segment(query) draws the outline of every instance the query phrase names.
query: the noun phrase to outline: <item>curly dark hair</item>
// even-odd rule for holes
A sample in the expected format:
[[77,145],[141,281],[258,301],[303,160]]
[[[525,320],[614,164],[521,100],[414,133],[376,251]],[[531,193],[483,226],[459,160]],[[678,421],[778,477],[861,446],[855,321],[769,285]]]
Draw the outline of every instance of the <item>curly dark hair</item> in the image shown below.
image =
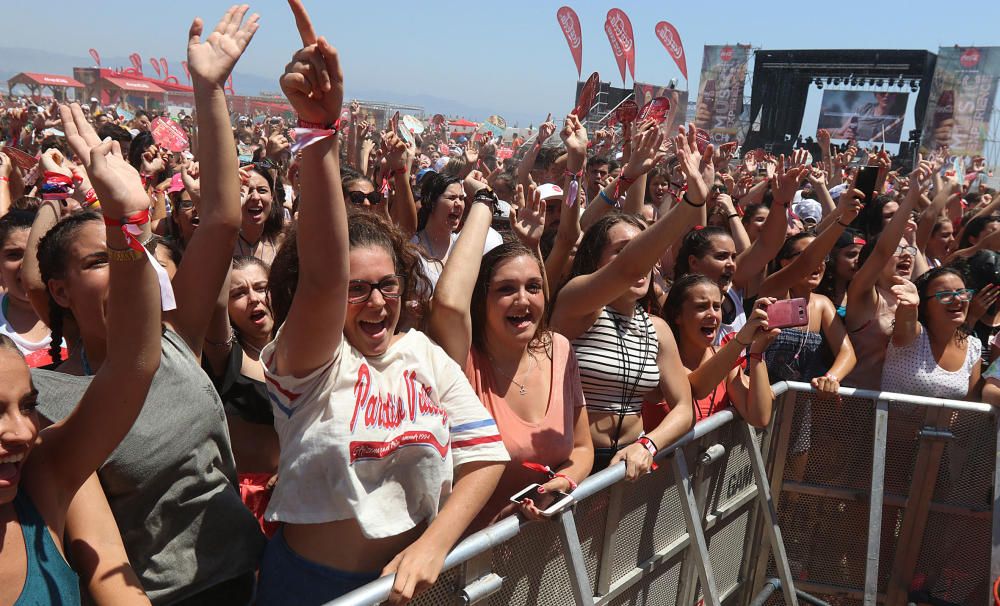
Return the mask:
[[[537,263],[540,273],[544,278],[544,268],[542,262],[535,253],[519,242],[508,242],[494,248],[483,256],[475,287],[472,294],[471,307],[472,345],[480,351],[486,351],[486,329],[487,297],[489,286],[498,267],[506,261],[523,256],[529,257]],[[544,296],[545,308],[529,347],[532,351],[543,352],[550,356],[551,335],[548,330],[546,318],[549,305],[549,294],[546,287]]]
[[[403,315],[422,317],[427,301],[423,298],[423,293],[431,293],[432,289],[422,265],[418,251],[401,231],[387,219],[375,213],[352,209],[347,210],[350,249],[375,245],[387,251],[392,257],[396,273],[406,276],[402,299],[401,318],[397,328],[402,324]],[[273,260],[268,278],[268,288],[275,325],[275,333],[287,318],[296,291],[299,271],[299,260],[297,244],[297,230],[293,228],[288,231],[286,239]],[[406,304],[414,301],[418,302],[415,309]]]

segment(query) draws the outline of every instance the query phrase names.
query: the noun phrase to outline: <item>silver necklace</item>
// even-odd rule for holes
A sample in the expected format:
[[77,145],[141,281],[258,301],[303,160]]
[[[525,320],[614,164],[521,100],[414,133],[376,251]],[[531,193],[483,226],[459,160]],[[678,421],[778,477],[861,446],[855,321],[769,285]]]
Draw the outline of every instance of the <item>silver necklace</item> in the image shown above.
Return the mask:
[[[502,375],[516,385],[519,389],[519,395],[524,396],[528,393],[525,384],[520,383],[511,375],[503,371],[492,356],[488,356],[493,364],[493,368]],[[534,356],[530,356],[530,360],[534,360]],[[516,368],[515,373],[516,375]]]

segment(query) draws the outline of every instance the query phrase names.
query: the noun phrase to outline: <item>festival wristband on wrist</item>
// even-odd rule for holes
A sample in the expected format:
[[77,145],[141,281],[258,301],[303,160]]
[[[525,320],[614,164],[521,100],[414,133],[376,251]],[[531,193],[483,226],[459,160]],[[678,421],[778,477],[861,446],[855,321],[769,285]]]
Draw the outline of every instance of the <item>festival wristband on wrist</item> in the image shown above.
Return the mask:
[[638,438],[637,442],[644,446],[651,456],[655,457],[658,451],[658,447],[652,439],[647,436],[643,435]]
[[599,191],[599,195],[606,203],[615,208],[619,208],[620,206],[618,202],[612,199],[605,193],[603,189]]
[[704,207],[707,201],[703,201],[699,204],[695,204],[688,196],[688,192],[685,191],[682,197],[683,202],[693,207],[698,208]]
[[555,473],[554,476],[556,478],[560,478],[564,479],[569,483],[570,491],[575,490],[578,486],[577,482],[575,482],[572,478],[565,474],[561,473]]
[[[104,216],[104,221],[106,226],[120,229],[132,254],[143,255],[148,259],[156,273],[160,289],[161,309],[166,312],[177,308],[171,283],[166,271],[149,251],[139,240],[137,236],[142,234],[141,225],[149,224],[150,218],[149,209],[135,213],[130,216],[124,216],[117,220]],[[129,260],[130,253],[126,253],[122,250],[109,249],[109,257],[113,260]],[[120,259],[113,256],[112,250],[116,253],[120,253]]]
[[328,125],[317,123],[309,122],[299,119],[297,128],[292,129],[294,141],[290,149],[292,156],[316,142],[332,137],[334,137],[338,134],[340,125],[340,120]]

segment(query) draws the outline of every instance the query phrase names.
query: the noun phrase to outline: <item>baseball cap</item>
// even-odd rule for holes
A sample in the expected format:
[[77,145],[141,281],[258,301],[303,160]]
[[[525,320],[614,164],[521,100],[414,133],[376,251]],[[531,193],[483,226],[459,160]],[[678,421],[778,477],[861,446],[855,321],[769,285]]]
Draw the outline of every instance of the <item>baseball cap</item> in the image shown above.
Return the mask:
[[557,185],[550,183],[541,184],[537,189],[541,199],[544,200],[557,197],[560,198],[563,196],[563,189]]
[[184,187],[181,174],[176,172],[172,177],[168,188],[166,193],[173,193],[184,190]]

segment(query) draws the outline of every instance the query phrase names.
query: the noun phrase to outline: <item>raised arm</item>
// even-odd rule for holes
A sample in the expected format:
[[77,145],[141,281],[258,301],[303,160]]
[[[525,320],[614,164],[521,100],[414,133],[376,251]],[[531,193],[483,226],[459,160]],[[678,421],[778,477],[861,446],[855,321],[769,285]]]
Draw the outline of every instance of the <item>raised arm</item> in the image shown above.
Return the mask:
[[[545,260],[546,277],[552,296],[561,285],[574,248],[582,234],[579,207],[579,203],[585,193],[579,176],[582,172],[585,164],[588,135],[586,129],[575,115],[569,114],[566,118],[563,129],[560,134],[567,148],[566,173],[562,183],[564,195],[563,201],[559,208],[559,223],[554,244]],[[572,185],[573,175],[577,175],[575,200],[569,197],[574,194]]]
[[516,175],[517,179],[517,183],[521,184],[525,189],[533,182],[530,173],[534,166],[539,152],[544,143],[556,130],[556,126],[552,119],[551,113],[549,113],[544,121],[539,127],[535,143],[525,154],[518,165]]
[[778,161],[772,189],[773,199],[768,216],[756,241],[738,257],[732,283],[743,290],[745,297],[757,294],[752,287],[769,262],[774,259],[783,244],[787,227],[787,210],[798,187],[799,182],[807,169],[802,166],[795,166],[785,169],[785,157],[781,156]]
[[858,214],[862,207],[860,199],[864,194],[858,190],[852,190],[843,192],[841,198],[847,196],[849,200],[843,209],[840,219],[821,233],[797,256],[789,264],[767,277],[761,285],[758,294],[765,296],[783,297],[790,287],[802,280],[815,270],[828,255],[844,230]]
[[922,161],[910,175],[910,189],[893,218],[883,230],[871,254],[855,275],[848,287],[847,326],[849,331],[853,330],[867,322],[874,312],[876,301],[873,291],[882,270],[892,257],[903,235],[910,217],[910,212],[916,205],[920,195],[920,185],[930,177],[930,162]]
[[[79,487],[106,459],[126,435],[139,414],[160,360],[160,296],[156,272],[138,242],[149,236],[148,212],[149,200],[138,173],[122,158],[119,145],[111,140],[100,141],[78,105],[60,108],[67,139],[85,163],[102,205],[101,209],[106,221],[106,239],[109,250],[109,290],[107,308],[107,356],[75,410],[62,421],[46,429],[40,449],[47,465],[59,500],[67,507]],[[127,218],[142,228],[140,236],[126,236],[119,222]]]
[[11,179],[13,174],[17,169],[9,158],[4,154],[0,152],[0,216],[5,215],[10,209],[12,200],[11,189]]
[[631,285],[648,273],[669,246],[690,229],[701,214],[708,195],[708,188],[701,175],[705,162],[711,162],[710,146],[704,158],[697,151],[694,126],[690,125],[686,134],[682,129],[675,141],[683,170],[687,178],[688,188],[684,202],[676,206],[630,242],[607,264],[591,274],[577,276],[564,286],[556,303],[552,318],[553,326],[558,326],[572,334],[577,331],[571,329],[578,321],[590,315],[618,297]]
[[50,310],[48,288],[42,279],[37,254],[40,241],[45,235],[60,219],[62,208],[59,200],[50,200],[42,203],[39,207],[31,228],[25,249],[21,271],[21,280],[33,309],[39,318],[48,325]]
[[897,297],[898,303],[895,313],[892,336],[892,344],[896,347],[904,347],[910,344],[919,336],[921,328],[918,319],[919,293],[913,283],[899,276],[893,276],[892,292]]
[[[302,150],[300,174],[300,200],[297,239],[299,274],[295,295],[276,347],[276,366],[278,374],[303,377],[331,360],[341,343],[346,312],[349,271],[349,250],[347,216],[341,185],[337,137],[330,136],[313,142]],[[281,87],[302,121],[331,126],[340,116],[343,94],[343,76],[337,51],[322,37],[317,37],[307,14],[300,0],[289,0],[304,47],[296,52],[280,80]]]
[[[737,336],[742,338],[737,347],[740,351],[748,352],[747,361],[748,375],[743,373],[741,367],[733,368],[734,362],[729,366],[727,390],[734,406],[746,422],[755,427],[765,427],[770,422],[774,398],[763,353],[780,333],[780,329],[770,329],[767,324],[766,306],[776,301],[772,298],[763,297],[758,299],[744,327]],[[719,357],[723,350],[734,345],[736,339],[732,339],[713,358]],[[695,396],[701,398],[706,397],[712,391],[708,391],[704,396]],[[733,355],[728,352],[727,357]]]
[[232,7],[221,19],[214,30],[202,42],[203,22],[197,17],[190,28],[188,46],[188,64],[194,87],[201,155],[199,164],[200,182],[199,227],[191,238],[173,281],[178,305],[177,310],[167,317],[167,321],[185,341],[196,355],[200,355],[215,306],[214,294],[219,292],[227,276],[240,225],[240,184],[237,171],[238,161],[224,87],[233,68],[258,28],[258,15],[254,14],[243,22],[249,7]]
[[[472,340],[471,309],[470,305],[482,261],[482,253],[493,215],[491,205],[480,202],[473,196],[464,226],[446,263],[435,289],[428,322],[428,335],[461,367],[465,369]],[[521,185],[517,185],[518,194],[522,191]]]
[[390,133],[382,142],[387,149],[386,160],[386,169],[388,169],[388,178],[391,182],[391,191],[389,203],[389,211],[391,219],[400,230],[408,237],[412,236],[416,231],[417,225],[417,211],[412,190],[410,186],[410,177],[412,162],[412,157],[406,143],[394,133]]
[[961,198],[961,188],[956,180],[952,178],[943,179],[934,173],[935,182],[941,182],[931,203],[923,212],[919,222],[916,234],[916,246],[921,252],[925,251],[932,234],[934,225],[951,200]]

